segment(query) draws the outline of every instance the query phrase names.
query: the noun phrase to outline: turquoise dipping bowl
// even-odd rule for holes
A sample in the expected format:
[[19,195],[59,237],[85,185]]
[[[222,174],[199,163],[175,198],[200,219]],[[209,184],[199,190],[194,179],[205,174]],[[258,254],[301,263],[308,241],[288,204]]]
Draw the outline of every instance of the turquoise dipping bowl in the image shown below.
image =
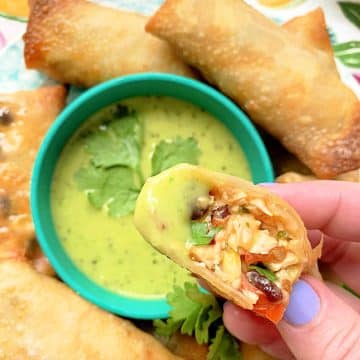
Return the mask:
[[256,183],[273,181],[273,172],[271,162],[265,147],[258,133],[247,117],[233,102],[216,90],[198,81],[169,74],[145,73],[117,78],[103,83],[88,90],[70,103],[58,117],[47,133],[38,153],[33,170],[31,185],[31,208],[37,236],[41,247],[59,276],[74,290],[87,300],[109,311],[129,318],[148,319],[164,318],[168,316],[169,307],[165,299],[138,299],[117,294],[98,285],[79,270],[63,247],[57,235],[51,213],[50,194],[53,174],[58,160],[63,148],[74,133],[90,116],[106,106],[123,99],[137,96],[160,95],[172,97],[189,102],[204,109],[225,124],[241,145],[251,170],[252,180]]

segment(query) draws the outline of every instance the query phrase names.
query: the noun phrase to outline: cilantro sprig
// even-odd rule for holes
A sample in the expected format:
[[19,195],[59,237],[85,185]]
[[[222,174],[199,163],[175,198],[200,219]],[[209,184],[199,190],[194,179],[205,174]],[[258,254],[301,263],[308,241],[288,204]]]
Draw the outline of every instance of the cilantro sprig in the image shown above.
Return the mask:
[[207,360],[225,360],[239,359],[240,355],[237,341],[225,330],[221,320],[222,314],[222,309],[214,295],[207,293],[203,293],[196,284],[185,283],[183,288],[176,286],[172,292],[168,294],[167,301],[172,308],[169,319],[165,321],[161,320],[154,320],[155,333],[160,336],[167,338],[171,337],[177,330],[183,334],[194,335],[196,340],[200,344],[210,344]]
[[[106,119],[96,126],[82,135],[85,150],[89,155],[89,161],[74,174],[74,178],[80,190],[85,192],[91,205],[98,209],[105,208],[109,215],[115,217],[123,216],[133,213],[140,188],[144,182],[144,177],[140,167],[143,138],[143,125],[135,111],[130,111],[126,106],[117,105],[113,111],[110,119]],[[196,140],[192,138],[184,139],[179,137],[165,141],[160,141],[155,148],[152,158],[152,175],[156,174],[172,166],[182,162],[187,162],[193,164],[198,164],[198,158],[201,153]]]
[[96,209],[100,209],[104,207],[109,215],[115,217],[124,216],[130,214],[134,211],[136,200],[140,190],[138,184],[142,182],[142,175],[140,169],[140,156],[143,139],[143,132],[142,125],[134,112],[129,112],[125,107],[122,110],[115,113],[113,119],[104,121],[94,129],[83,135],[85,150],[90,156],[88,163],[76,171],[74,178],[80,190],[85,192],[91,205]]
[[208,223],[204,222],[192,221],[191,224],[191,236],[190,243],[194,244],[195,245],[208,245],[219,231],[221,231],[221,227],[211,227],[210,229]]

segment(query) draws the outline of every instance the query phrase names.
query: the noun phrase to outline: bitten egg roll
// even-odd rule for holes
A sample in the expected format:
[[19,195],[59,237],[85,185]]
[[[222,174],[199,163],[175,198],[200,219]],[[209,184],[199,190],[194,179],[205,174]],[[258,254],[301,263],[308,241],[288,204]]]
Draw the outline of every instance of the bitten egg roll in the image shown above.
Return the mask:
[[39,89],[0,94],[0,259],[29,257],[34,261],[34,265],[40,272],[52,273],[52,269],[36,244],[34,228],[31,216],[29,194],[30,180],[33,164],[41,142],[46,132],[65,104],[66,89],[62,86],[47,86]]
[[214,292],[242,307],[263,316],[276,323],[282,318],[294,283],[304,272],[319,276],[317,262],[322,246],[312,249],[303,223],[293,208],[279,197],[265,189],[238,178],[190,165],[181,164],[147,180],[137,200],[134,220],[137,228],[148,242],[171,259],[206,281]]
[[108,313],[87,302],[58,280],[39,274],[24,262],[9,260],[0,262],[0,358],[12,360],[18,359],[25,360],[75,360],[86,359],[109,360],[117,359],[136,360],[140,359],[173,360],[180,358],[172,354],[150,335],[141,331],[128,321]]
[[198,69],[207,80],[218,87],[248,113],[252,120],[264,128],[283,143],[286,148],[306,164],[320,178],[331,178],[341,173],[360,167],[360,104],[355,94],[343,84],[330,57],[329,49],[322,36],[317,39],[310,30],[301,34],[293,34],[291,22],[282,28],[240,0],[166,0],[147,24],[146,30],[169,42],[188,63]]
[[41,70],[51,77],[61,82],[88,87],[119,76],[135,73],[148,72],[159,72],[172,73],[185,76],[193,76],[192,71],[175,54],[168,44],[145,32],[144,27],[148,18],[141,15],[98,5],[84,0],[38,0],[33,3],[26,33],[24,37],[25,45],[25,60],[27,68]]

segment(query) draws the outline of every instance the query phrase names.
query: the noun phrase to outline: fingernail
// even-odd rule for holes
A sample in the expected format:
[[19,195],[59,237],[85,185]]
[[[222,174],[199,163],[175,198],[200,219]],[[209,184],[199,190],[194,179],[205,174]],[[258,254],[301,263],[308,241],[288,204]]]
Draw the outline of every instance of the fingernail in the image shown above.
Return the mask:
[[320,307],[320,300],[317,294],[307,282],[303,280],[299,280],[294,286],[291,294],[289,303],[285,312],[284,318],[289,324],[298,326],[304,325],[310,322],[315,318],[319,311]]
[[276,184],[273,182],[270,182],[266,183],[258,183],[257,185],[266,187],[269,186],[273,186]]

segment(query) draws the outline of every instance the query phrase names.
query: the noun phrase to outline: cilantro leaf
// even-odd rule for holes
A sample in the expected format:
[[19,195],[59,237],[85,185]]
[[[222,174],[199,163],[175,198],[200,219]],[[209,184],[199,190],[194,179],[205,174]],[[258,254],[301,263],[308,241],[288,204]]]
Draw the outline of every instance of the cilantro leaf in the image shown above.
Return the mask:
[[153,324],[156,330],[157,335],[162,336],[166,338],[168,338],[172,335],[180,328],[181,324],[181,322],[177,321],[172,320],[174,319],[169,319],[166,321],[160,320],[158,319],[153,321]]
[[118,165],[121,166],[127,166],[133,169],[139,168],[142,137],[142,125],[134,115],[130,115],[125,117],[115,119],[107,123],[101,124],[96,130],[89,133],[85,138],[85,149],[91,156],[91,160],[96,167],[102,167],[106,168]]
[[191,224],[191,236],[190,242],[195,245],[206,245],[210,244],[210,243],[214,237],[221,229],[220,227],[213,227],[209,229],[208,223],[204,222],[192,221]]
[[219,326],[216,333],[215,338],[211,340],[213,341],[209,347],[209,352],[207,356],[207,360],[239,360],[240,358],[239,346],[236,340],[225,330],[224,326]]
[[200,315],[196,324],[195,331],[195,337],[196,341],[200,344],[209,343],[209,329],[212,324],[218,319],[222,317],[222,313],[219,307],[211,307],[213,308],[209,308],[203,313],[205,314],[200,314]]
[[183,163],[187,163],[195,165],[199,164],[198,163],[198,159],[201,153],[197,142],[194,138],[190,138],[184,139],[180,137],[176,137],[176,138],[170,141],[160,141],[156,146],[154,152],[152,156],[152,175],[155,175],[177,164]]
[[261,267],[254,265],[250,265],[249,268],[250,270],[254,270],[258,272],[260,275],[264,276],[271,281],[276,281],[277,279],[277,277],[275,273],[270,270],[266,268]]
[[81,168],[76,172],[74,177],[80,190],[84,190],[85,191],[89,190],[98,189],[102,187],[105,181],[105,177],[106,171],[103,169],[94,167],[90,163],[90,166],[83,168]]
[[222,313],[220,308],[214,296],[212,295],[201,292],[197,286],[193,285],[194,286],[186,286],[186,293],[187,297],[200,306],[195,314],[186,319],[182,327],[183,333],[192,334],[194,330],[186,332],[184,330],[188,330],[190,325],[195,329],[195,335],[196,341],[200,344],[209,342],[209,329],[212,323],[214,323],[217,319],[221,317]]
[[132,213],[135,207],[135,203],[139,192],[134,185],[133,174],[132,170],[128,168],[118,167],[114,167],[109,169],[105,169],[96,167],[91,163],[89,163],[89,167],[81,168],[75,173],[75,179],[80,189],[86,192],[90,203],[97,209],[101,209],[106,204],[109,215],[114,217],[126,215]]
[[137,198],[139,194],[139,190],[135,189],[127,189],[123,190],[116,191],[116,196],[114,196],[113,200],[109,203],[108,208],[108,213],[113,217],[125,216],[134,212]]
[[170,312],[170,317],[175,321],[187,319],[191,313],[200,309],[201,305],[197,303],[190,298],[189,299],[188,293],[191,288],[198,287],[194,284],[186,283],[184,285],[184,289],[178,286],[175,286],[173,292],[170,292],[167,296],[167,302],[174,308]]

